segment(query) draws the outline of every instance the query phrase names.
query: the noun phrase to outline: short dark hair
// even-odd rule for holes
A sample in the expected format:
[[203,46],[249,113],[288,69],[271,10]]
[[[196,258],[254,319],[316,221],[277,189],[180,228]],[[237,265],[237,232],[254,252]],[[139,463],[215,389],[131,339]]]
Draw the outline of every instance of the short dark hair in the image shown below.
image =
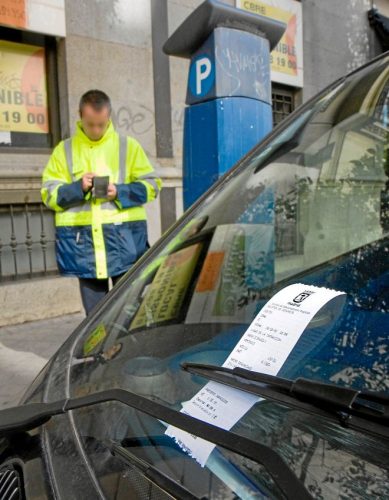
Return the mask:
[[94,110],[99,111],[105,107],[107,107],[110,113],[112,108],[110,99],[108,95],[102,91],[96,89],[92,89],[83,94],[80,100],[79,105],[79,110],[81,115],[82,110],[85,105],[90,105]]

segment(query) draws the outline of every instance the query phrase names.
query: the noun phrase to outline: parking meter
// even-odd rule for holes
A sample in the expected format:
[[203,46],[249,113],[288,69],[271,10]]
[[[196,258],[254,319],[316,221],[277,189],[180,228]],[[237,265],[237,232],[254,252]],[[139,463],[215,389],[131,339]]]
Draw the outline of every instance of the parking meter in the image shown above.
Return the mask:
[[215,0],[207,0],[194,11],[171,36],[164,45],[164,52],[169,55],[190,58],[184,126],[183,181],[184,206],[185,210],[240,158],[272,129],[272,120],[270,65],[270,51],[278,42],[286,27],[284,23],[234,8]]

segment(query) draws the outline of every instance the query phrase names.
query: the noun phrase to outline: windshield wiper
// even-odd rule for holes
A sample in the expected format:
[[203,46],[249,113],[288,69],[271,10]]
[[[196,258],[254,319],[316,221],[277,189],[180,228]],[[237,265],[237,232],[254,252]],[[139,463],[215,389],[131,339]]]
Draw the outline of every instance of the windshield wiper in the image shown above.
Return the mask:
[[383,394],[366,391],[361,391],[323,382],[301,378],[290,380],[237,367],[233,369],[211,365],[185,362],[181,364],[182,369],[210,380],[260,396],[277,402],[340,422],[343,426],[378,436],[389,438],[389,397]]
[[113,443],[110,448],[113,455],[118,458],[126,464],[133,467],[144,477],[166,493],[174,498],[178,498],[184,500],[201,500],[201,498],[194,495],[185,487],[155,467],[128,450],[119,444]]
[[50,420],[52,416],[63,414],[71,410],[78,409],[110,401],[120,402],[132,408],[203,439],[262,465],[272,477],[275,483],[287,499],[311,500],[312,498],[300,480],[284,461],[280,455],[272,448],[242,436],[207,423],[132,392],[122,389],[110,389],[82,397],[65,399],[49,403],[32,403],[5,409],[0,411],[0,437],[8,434],[30,430],[39,426]]

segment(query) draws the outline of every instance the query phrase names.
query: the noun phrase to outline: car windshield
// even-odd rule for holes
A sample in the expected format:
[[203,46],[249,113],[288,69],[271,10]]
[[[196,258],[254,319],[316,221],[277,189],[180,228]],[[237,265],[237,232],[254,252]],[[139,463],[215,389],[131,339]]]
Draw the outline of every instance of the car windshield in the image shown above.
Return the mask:
[[[65,346],[70,354],[65,371],[49,382],[48,399],[58,396],[61,379],[71,397],[117,387],[129,390],[178,410],[206,384],[206,380],[180,369],[182,361],[222,365],[260,310],[279,290],[296,283],[339,290],[345,294],[344,307],[335,315],[323,309],[312,319],[278,374],[291,379],[300,377],[389,394],[389,267],[388,263],[389,195],[389,60],[388,56],[339,81],[291,117],[277,132],[254,150],[192,210],[129,273],[100,309]],[[263,399],[252,407],[231,430],[275,449],[315,498],[356,498],[385,497],[389,489],[389,446],[383,446],[381,441],[293,408]],[[280,491],[263,466],[216,446],[203,468],[165,434],[165,424],[114,402],[74,413],[74,428],[81,441],[92,437],[97,441],[112,439],[125,444],[130,450],[184,485],[199,498],[281,498]],[[97,447],[85,446],[85,455],[93,467],[101,488],[108,498],[165,498],[159,489]],[[112,480],[117,486],[112,493]]]

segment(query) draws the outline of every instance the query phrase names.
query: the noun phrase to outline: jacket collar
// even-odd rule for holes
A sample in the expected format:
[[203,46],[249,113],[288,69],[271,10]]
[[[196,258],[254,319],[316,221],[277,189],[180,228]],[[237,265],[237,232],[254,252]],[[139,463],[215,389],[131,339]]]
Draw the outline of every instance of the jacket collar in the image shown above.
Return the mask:
[[95,146],[99,145],[103,143],[115,133],[115,130],[111,120],[110,120],[106,131],[102,137],[97,141],[92,141],[85,133],[82,127],[82,123],[81,121],[77,121],[76,126],[75,136],[81,139],[81,140],[89,145],[93,145]]

